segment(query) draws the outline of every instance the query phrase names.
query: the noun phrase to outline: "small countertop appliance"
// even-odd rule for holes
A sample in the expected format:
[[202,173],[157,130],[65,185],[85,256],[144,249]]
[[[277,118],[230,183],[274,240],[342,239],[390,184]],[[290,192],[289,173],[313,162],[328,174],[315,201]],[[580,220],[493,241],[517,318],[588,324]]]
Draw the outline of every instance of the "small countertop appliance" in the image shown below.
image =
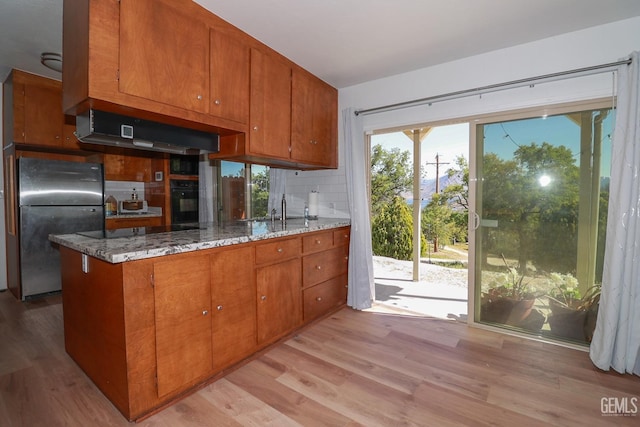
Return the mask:
[[139,214],[148,213],[148,205],[147,201],[143,200],[124,200],[118,202],[118,214]]

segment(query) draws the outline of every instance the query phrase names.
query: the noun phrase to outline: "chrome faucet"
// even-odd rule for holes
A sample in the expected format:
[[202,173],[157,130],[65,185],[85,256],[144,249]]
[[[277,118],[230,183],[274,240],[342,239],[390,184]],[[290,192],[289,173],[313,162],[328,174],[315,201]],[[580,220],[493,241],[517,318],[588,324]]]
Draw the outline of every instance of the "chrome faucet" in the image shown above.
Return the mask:
[[286,200],[285,195],[284,193],[282,198],[281,205],[281,221],[285,222],[286,220]]

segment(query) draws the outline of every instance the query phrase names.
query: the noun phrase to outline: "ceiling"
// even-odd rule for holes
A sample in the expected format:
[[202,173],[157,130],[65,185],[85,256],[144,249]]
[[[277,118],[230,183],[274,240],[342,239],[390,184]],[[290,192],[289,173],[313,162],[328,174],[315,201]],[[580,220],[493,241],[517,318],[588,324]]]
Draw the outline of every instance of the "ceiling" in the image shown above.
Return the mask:
[[[368,81],[561,34],[628,18],[640,16],[640,0],[447,0],[193,0],[286,56],[336,87],[341,88]],[[2,0],[0,5],[0,76],[3,81],[12,67],[54,78],[61,79],[60,73],[49,70],[40,64],[40,53],[44,51],[61,52],[62,0]]]

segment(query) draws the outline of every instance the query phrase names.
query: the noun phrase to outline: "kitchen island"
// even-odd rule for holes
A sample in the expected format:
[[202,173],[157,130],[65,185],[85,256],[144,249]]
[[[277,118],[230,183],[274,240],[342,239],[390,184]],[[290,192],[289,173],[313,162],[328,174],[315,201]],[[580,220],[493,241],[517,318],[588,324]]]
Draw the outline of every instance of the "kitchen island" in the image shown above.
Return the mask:
[[279,221],[241,221],[219,226],[203,225],[162,228],[152,227],[50,236],[50,240],[60,246],[63,306],[66,351],[128,420],[135,420],[145,416],[224,374],[228,370],[259,351],[286,337],[307,323],[338,309],[346,303],[349,238],[349,219],[291,219],[284,224]]

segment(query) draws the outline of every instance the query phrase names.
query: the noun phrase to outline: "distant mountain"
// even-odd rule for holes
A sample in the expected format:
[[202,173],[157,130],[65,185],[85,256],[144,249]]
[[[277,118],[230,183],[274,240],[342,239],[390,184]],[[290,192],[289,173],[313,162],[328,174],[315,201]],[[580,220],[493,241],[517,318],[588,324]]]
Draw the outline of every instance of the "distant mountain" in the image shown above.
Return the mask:
[[[436,189],[436,179],[421,179],[421,191],[422,207],[429,203]],[[446,175],[439,177],[439,190],[443,191],[447,186],[455,184],[461,184],[463,181],[463,175],[462,171],[458,171],[450,177]],[[409,204],[413,204],[413,196],[411,192],[405,192],[400,195],[406,199]]]

